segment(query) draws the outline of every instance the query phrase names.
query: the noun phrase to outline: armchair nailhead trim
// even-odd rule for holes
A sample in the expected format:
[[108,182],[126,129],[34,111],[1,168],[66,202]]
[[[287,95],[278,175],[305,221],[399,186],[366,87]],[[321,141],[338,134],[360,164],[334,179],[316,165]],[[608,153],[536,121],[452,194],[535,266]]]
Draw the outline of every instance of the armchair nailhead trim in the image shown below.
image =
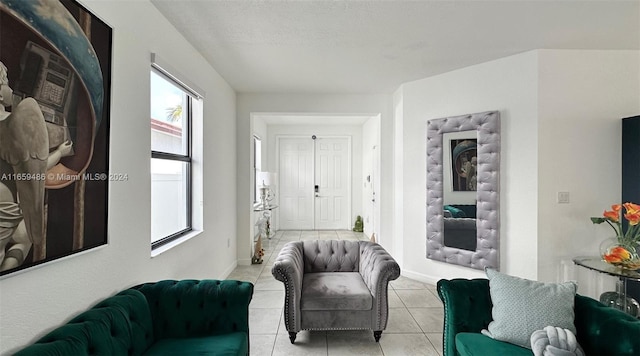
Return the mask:
[[[290,303],[290,299],[293,299],[293,293],[284,293],[286,294],[285,298],[284,313],[285,316],[290,316],[290,318],[284,318],[286,330],[289,331],[295,331],[295,318],[293,313],[290,308],[290,304],[293,304],[293,301]],[[278,270],[276,273],[280,276],[279,280],[283,281],[285,287],[285,291],[293,290],[293,286],[292,286],[290,281],[285,274]]]
[[331,328],[303,328],[300,330],[319,330],[317,331],[326,330],[371,330],[367,328],[348,327],[342,328],[333,327],[329,327]]
[[444,316],[443,321],[444,319],[443,341],[443,352],[445,352],[445,356],[450,356],[446,354],[447,346],[447,336],[450,332],[449,328],[449,324],[447,321],[447,311],[449,303],[449,296],[444,293],[441,291],[442,287],[440,286],[438,290],[439,294],[443,296]]

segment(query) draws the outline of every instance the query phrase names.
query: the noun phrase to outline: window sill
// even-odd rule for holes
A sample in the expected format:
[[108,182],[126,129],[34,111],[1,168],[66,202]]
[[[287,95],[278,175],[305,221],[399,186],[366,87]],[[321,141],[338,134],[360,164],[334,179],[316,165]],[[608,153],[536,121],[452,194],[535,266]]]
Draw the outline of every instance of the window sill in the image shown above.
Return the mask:
[[155,257],[189,240],[194,237],[199,235],[204,231],[200,230],[191,230],[180,237],[157,248],[151,250],[151,258]]

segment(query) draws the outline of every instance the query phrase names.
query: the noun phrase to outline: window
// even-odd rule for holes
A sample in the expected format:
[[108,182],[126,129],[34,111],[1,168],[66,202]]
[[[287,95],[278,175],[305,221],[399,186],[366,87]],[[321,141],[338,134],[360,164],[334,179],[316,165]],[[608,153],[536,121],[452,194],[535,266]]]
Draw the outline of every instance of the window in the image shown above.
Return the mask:
[[[193,181],[192,126],[202,120],[201,101],[202,97],[167,71],[165,67],[160,67],[154,60],[150,76],[151,164],[151,241],[152,250],[184,236],[193,230]],[[198,117],[194,119],[194,111]]]

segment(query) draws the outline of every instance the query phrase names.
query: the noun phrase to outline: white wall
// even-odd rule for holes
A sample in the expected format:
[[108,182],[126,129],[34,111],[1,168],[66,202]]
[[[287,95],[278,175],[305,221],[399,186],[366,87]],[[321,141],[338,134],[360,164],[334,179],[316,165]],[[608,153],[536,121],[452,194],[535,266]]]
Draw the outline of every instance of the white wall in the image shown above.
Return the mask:
[[[110,172],[129,174],[127,182],[111,182],[109,187],[108,232],[108,245],[94,250],[14,275],[0,280],[0,354],[11,353],[104,298],[130,286],[147,281],[172,278],[224,278],[235,266],[235,252],[236,221],[235,92],[173,28],[148,1],[114,2],[87,0],[82,3],[114,28],[110,144]],[[150,258],[150,134],[149,78],[151,52],[155,52],[206,92],[204,104],[204,162],[204,233],[154,258]],[[231,247],[227,248],[227,238],[231,238]]]
[[[640,114],[640,51],[541,50],[539,54],[539,125],[538,248],[538,279],[545,281],[563,280],[565,272],[560,262],[578,255],[595,255],[601,241],[613,235],[608,226],[591,224],[588,217],[599,216],[614,203],[621,203],[621,118]],[[589,280],[578,278],[580,292],[594,296],[602,292],[590,288]],[[570,204],[560,204],[556,202],[557,192],[570,192]]]
[[[364,224],[363,229],[366,236],[371,237],[372,233],[379,234],[380,228],[380,205],[377,201],[377,196],[373,195],[380,195],[380,158],[379,154],[380,150],[380,116],[369,118],[362,126],[362,134],[363,138],[362,147],[363,156],[362,163],[362,180],[360,185],[363,189],[362,200],[362,210],[361,214]],[[367,181],[367,176],[371,177]],[[375,198],[376,202],[371,201]]]
[[[394,205],[393,218],[394,223],[393,228],[393,233],[396,237],[394,240],[393,255],[399,265],[404,269],[404,223],[403,219],[404,213],[404,191],[403,187],[404,177],[404,145],[403,141],[404,133],[404,129],[403,125],[404,119],[404,104],[403,85],[399,89],[394,92],[392,100],[393,104],[393,139],[394,147],[393,152],[394,156],[393,169],[393,175],[392,179],[393,183]],[[383,133],[383,137],[389,135],[388,133]]]
[[[237,256],[238,263],[247,264],[251,255],[250,231],[252,224],[252,219],[250,191],[250,165],[252,161],[252,152],[250,142],[251,135],[253,131],[251,114],[267,113],[326,114],[348,114],[381,115],[381,132],[393,132],[393,127],[391,109],[392,105],[391,96],[383,94],[373,95],[300,94],[275,94],[239,93],[237,100],[237,151],[238,155],[237,178],[237,231],[239,239],[244,239],[247,243],[238,244]],[[393,205],[392,172],[393,150],[392,142],[394,136],[386,135],[381,140],[381,189],[383,193],[380,197],[381,205],[381,243],[392,253]]]
[[[596,255],[600,241],[609,236],[608,227],[591,225],[589,219],[620,199],[620,118],[640,114],[640,51],[626,51],[539,50],[509,57],[406,84],[396,93],[395,108],[403,108],[395,120],[403,132],[402,159],[402,185],[396,188],[396,200],[403,202],[403,275],[435,283],[440,278],[469,278],[484,277],[484,272],[425,259],[425,178],[426,121],[435,118],[491,110],[500,110],[502,137],[501,182],[501,270],[510,274],[543,281],[559,281],[577,278],[581,294],[597,296],[608,281],[572,267],[571,258],[580,255]],[[571,204],[556,204],[558,191],[568,191],[571,195]]]
[[403,206],[402,228],[403,242],[403,275],[433,283],[442,278],[477,278],[485,276],[482,271],[426,259],[426,126],[427,120],[492,110],[500,110],[502,139],[500,216],[501,222],[501,271],[528,278],[536,278],[537,245],[537,146],[537,97],[538,93],[537,74],[537,52],[530,52],[474,66],[413,82],[404,84],[397,96],[403,100],[395,102],[403,107],[399,124],[402,128],[402,181],[399,189]]

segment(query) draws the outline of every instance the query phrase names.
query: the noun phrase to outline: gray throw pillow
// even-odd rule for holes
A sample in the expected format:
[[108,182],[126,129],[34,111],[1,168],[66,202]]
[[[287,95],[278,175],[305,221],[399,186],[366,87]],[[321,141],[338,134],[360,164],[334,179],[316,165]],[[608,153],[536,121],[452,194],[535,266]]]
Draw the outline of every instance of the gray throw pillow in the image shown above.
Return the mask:
[[550,325],[570,330],[574,335],[576,331],[574,321],[574,300],[577,286],[573,281],[559,284],[537,282],[503,274],[487,267],[485,271],[489,280],[491,301],[493,305],[492,314],[493,321],[488,324],[488,331],[483,329],[483,334],[498,340],[507,342],[531,349],[530,338],[533,332]]

